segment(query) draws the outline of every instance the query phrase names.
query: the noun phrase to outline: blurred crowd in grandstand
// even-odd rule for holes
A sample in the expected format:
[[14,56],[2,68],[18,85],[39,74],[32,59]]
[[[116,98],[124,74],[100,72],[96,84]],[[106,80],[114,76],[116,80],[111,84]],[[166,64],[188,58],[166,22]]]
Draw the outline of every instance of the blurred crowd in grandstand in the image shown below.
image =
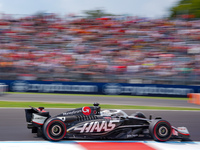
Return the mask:
[[178,19],[174,20],[162,19],[153,19],[117,16],[91,19],[77,18],[72,19],[59,17],[55,14],[47,14],[40,16],[32,16],[15,19],[11,17],[5,17],[0,19],[0,79],[23,79],[34,80],[57,81],[75,81],[110,82],[141,83],[157,83],[180,84],[197,84],[200,77],[200,20],[192,20]]

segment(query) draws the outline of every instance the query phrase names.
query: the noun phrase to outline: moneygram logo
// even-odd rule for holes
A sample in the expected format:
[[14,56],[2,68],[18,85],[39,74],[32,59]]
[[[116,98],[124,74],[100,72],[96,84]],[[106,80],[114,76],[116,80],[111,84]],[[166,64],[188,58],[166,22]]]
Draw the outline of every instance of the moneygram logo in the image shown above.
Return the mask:
[[109,83],[111,84],[105,84],[103,87],[103,92],[108,95],[117,95],[121,93],[121,85],[119,84]]
[[11,86],[11,90],[15,92],[24,92],[28,91],[28,86],[29,86],[28,82],[24,81],[16,81],[12,83]]
[[83,114],[86,115],[90,115],[91,114],[91,110],[90,107],[86,107],[88,106],[82,108],[82,110]]

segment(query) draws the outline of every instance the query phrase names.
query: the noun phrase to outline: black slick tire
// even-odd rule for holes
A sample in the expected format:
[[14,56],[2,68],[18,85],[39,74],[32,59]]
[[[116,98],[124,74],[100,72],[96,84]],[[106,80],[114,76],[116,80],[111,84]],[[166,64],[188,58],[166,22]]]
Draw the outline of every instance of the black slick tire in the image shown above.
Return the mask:
[[65,137],[66,133],[66,127],[65,123],[61,120],[56,118],[52,119],[50,119],[46,121],[43,127],[43,134],[46,139],[52,141],[59,141],[63,139]]
[[149,128],[149,132],[152,138],[156,141],[164,142],[169,140],[170,139],[172,134],[172,130],[171,126],[169,122],[165,120],[152,120],[152,122],[150,124]]

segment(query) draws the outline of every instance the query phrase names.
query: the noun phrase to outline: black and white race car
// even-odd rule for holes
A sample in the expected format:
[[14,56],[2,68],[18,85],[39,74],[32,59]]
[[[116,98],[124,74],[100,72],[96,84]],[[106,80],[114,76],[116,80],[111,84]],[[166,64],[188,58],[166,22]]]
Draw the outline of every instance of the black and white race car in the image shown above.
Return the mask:
[[146,117],[143,113],[139,112],[129,116],[124,111],[120,110],[101,110],[98,103],[94,103],[93,106],[79,108],[70,110],[55,116],[50,116],[48,112],[44,111],[44,107],[35,108],[30,106],[30,109],[25,109],[26,118],[27,124],[28,129],[32,129],[32,133],[37,133],[37,136],[41,136],[48,140],[54,141],[58,141],[64,139],[126,139],[133,139],[137,137],[143,137],[147,136],[157,141],[166,141],[172,138],[185,139],[189,139],[190,135],[186,127],[174,127],[167,121],[159,117],[152,119],[152,116]]

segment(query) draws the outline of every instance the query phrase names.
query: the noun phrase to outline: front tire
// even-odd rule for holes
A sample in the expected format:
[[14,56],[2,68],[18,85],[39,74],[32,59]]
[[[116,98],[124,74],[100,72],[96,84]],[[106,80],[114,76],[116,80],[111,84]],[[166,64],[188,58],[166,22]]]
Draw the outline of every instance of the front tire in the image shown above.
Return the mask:
[[171,126],[169,122],[164,120],[153,120],[150,124],[149,128],[149,132],[151,136],[155,141],[159,141],[163,142],[167,141],[171,138],[172,132]]
[[51,120],[47,120],[47,123],[46,121],[43,127],[43,132],[44,136],[47,140],[56,141],[62,140],[65,137],[66,133],[66,126],[64,122],[62,120],[58,119],[49,119]]

